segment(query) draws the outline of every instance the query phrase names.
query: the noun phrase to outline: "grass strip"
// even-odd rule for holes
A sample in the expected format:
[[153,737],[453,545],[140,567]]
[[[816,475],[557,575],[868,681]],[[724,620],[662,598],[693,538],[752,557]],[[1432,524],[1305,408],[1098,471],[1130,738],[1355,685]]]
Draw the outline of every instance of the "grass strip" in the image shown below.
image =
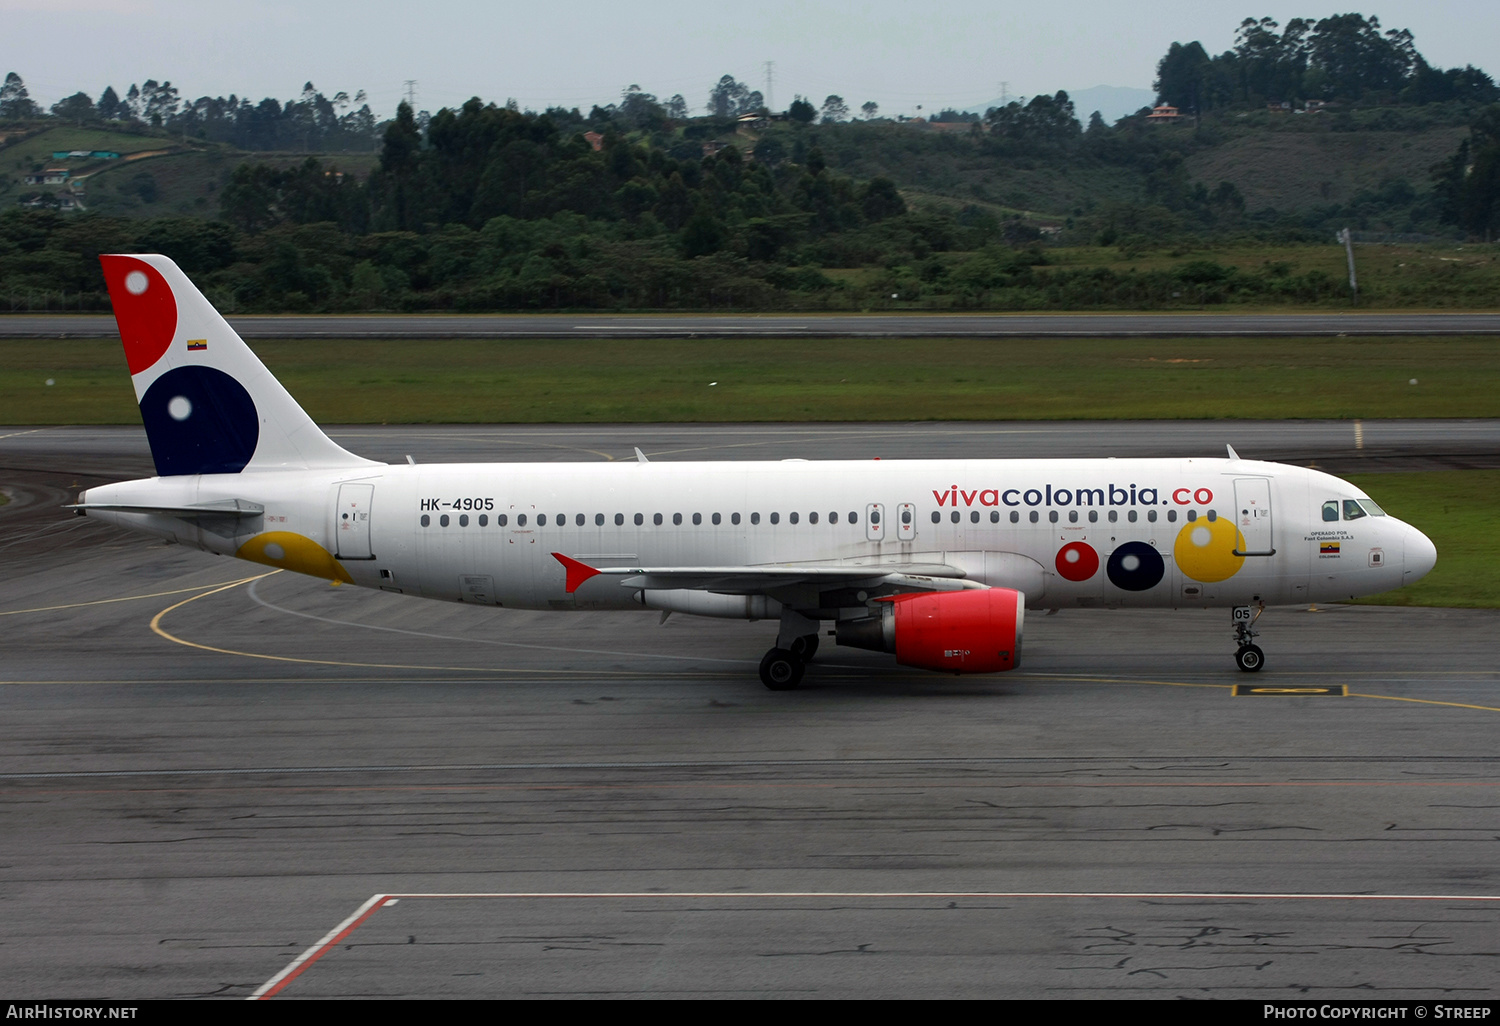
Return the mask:
[[[280,340],[255,342],[253,348],[315,420],[325,423],[568,423],[942,420],[1420,418],[1500,416],[1500,339],[1489,337],[1308,338],[1181,339],[925,339]],[[138,415],[118,341],[0,340],[0,422],[44,425],[136,423]]]

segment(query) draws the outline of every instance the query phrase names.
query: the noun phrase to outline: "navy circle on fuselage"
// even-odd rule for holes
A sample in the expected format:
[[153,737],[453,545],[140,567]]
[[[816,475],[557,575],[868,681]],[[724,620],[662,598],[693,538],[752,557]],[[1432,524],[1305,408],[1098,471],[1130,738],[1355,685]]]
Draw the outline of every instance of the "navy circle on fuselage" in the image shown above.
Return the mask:
[[252,458],[258,441],[259,419],[253,400],[245,388],[229,375],[212,367],[190,364],[165,372],[149,388],[139,404],[158,476],[228,473],[239,473]]
[[1154,547],[1144,542],[1132,541],[1122,545],[1110,555],[1107,565],[1107,574],[1110,581],[1119,589],[1135,592],[1146,591],[1158,584],[1163,578],[1165,569],[1164,560]]

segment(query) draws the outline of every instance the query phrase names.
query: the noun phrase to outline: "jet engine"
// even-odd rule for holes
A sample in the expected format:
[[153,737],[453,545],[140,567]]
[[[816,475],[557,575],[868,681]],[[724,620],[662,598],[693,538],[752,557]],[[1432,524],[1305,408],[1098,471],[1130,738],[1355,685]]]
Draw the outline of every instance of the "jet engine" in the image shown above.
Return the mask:
[[1011,670],[1020,664],[1025,605],[1024,593],[1011,589],[993,588],[946,592],[901,594],[885,600],[880,614],[838,622],[835,633],[837,644],[893,653],[901,665],[955,673],[981,673]]

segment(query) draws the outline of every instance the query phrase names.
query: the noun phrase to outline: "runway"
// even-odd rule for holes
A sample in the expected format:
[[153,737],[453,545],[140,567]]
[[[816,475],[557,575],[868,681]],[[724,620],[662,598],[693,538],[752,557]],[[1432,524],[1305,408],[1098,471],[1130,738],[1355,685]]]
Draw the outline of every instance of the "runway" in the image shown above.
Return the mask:
[[[1004,676],[956,679],[902,669],[874,653],[825,648],[797,693],[766,692],[754,675],[770,625],[637,614],[565,615],[451,606],[347,588],[144,541],[55,509],[73,487],[150,468],[142,437],[125,429],[0,429],[0,561],[0,908],[0,992],[36,997],[450,996],[1185,997],[1494,999],[1499,695],[1495,612],[1354,607],[1274,610],[1266,615],[1264,691],[1237,697],[1227,613],[1087,612],[1028,618],[1024,669]],[[642,437],[658,459],[849,454],[871,440],[854,427],[346,429],[339,441],[375,458],[409,445],[420,458],[622,459]],[[892,457],[918,449],[983,456],[1024,444],[1060,454],[1089,441],[1081,425],[1013,436],[1009,425],[925,425],[877,438]],[[1365,425],[1391,465],[1466,460],[1495,426],[1462,421],[1429,436],[1420,425]],[[1217,425],[1313,458],[1360,460],[1346,425]],[[1218,448],[1185,425],[1112,425],[1115,446]]]
[[[1153,337],[1395,335],[1500,335],[1500,312],[1400,312],[1252,313],[1179,311],[1143,313],[1107,312],[1093,314],[947,313],[789,314],[498,314],[228,315],[227,320],[245,338],[550,338],[649,337]],[[33,314],[0,315],[0,338],[71,337],[116,337],[117,327],[109,314]]]

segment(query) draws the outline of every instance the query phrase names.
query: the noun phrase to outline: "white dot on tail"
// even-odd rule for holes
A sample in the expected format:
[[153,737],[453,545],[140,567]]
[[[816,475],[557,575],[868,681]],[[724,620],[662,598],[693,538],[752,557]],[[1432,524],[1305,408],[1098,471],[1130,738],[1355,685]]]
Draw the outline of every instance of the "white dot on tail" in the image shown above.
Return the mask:
[[279,561],[285,558],[285,549],[280,545],[274,542],[266,544],[263,551],[267,558]]
[[1202,547],[1206,547],[1212,541],[1212,535],[1209,529],[1202,526],[1193,529],[1190,535],[1190,540],[1195,546]]
[[1122,568],[1128,572],[1133,572],[1139,569],[1141,564],[1140,558],[1134,555],[1127,555],[1122,561]]
[[147,276],[142,271],[132,271],[125,277],[125,286],[128,292],[134,295],[141,295],[147,290],[149,283]]
[[192,403],[185,396],[177,396],[170,400],[167,407],[168,413],[174,420],[184,421],[192,414]]

